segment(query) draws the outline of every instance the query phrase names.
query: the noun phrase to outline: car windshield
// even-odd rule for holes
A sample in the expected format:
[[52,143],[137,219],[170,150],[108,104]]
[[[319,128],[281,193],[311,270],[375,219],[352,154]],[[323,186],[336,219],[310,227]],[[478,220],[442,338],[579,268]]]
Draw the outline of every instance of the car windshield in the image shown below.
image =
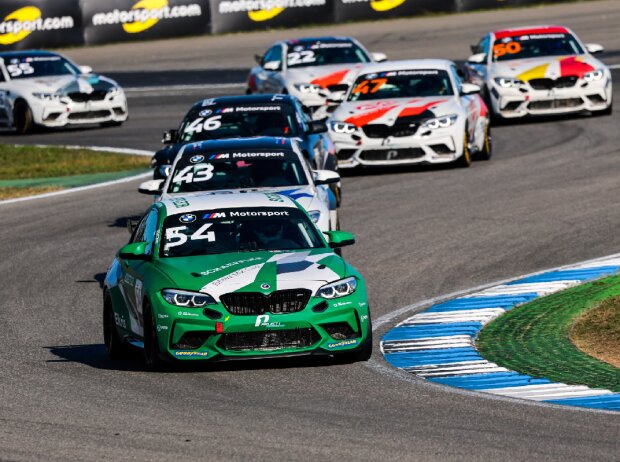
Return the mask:
[[4,57],[4,62],[11,79],[16,79],[53,76],[72,75],[76,75],[80,74],[80,70],[74,65],[63,57],[57,55],[45,56],[40,56],[24,54],[19,54],[9,58]]
[[369,63],[370,59],[364,51],[354,43],[349,41],[331,41],[323,42],[318,41],[314,42],[289,45],[287,57],[287,68],[296,68],[312,66],[361,63]]
[[[182,257],[239,252],[310,249],[325,247],[316,228],[300,209],[289,207],[262,207],[215,210],[204,210],[169,216],[164,220],[160,250],[160,257]],[[274,200],[279,200],[281,196],[274,195]]]
[[308,185],[308,179],[297,154],[290,150],[264,151],[251,151],[186,154],[182,155],[175,164],[168,190],[169,193],[181,193],[230,189],[297,186]]
[[297,136],[299,131],[295,112],[292,106],[278,104],[250,104],[246,105],[227,105],[204,107],[190,111],[184,120],[179,130],[180,142],[190,142],[217,139],[262,136],[275,136],[290,137]]
[[506,37],[496,40],[493,46],[493,60],[500,61],[551,56],[559,56],[583,54],[583,50],[573,35],[566,33],[554,33],[552,34],[531,34],[518,36]]
[[448,72],[443,70],[402,70],[367,74],[359,76],[354,84],[348,97],[348,101],[360,101],[412,97],[448,96],[453,95],[453,90]]

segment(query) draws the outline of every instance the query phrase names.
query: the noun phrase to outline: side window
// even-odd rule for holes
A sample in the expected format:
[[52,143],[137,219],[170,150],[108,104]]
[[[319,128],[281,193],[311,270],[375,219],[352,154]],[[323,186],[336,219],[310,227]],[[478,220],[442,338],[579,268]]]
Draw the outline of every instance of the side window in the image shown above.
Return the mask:
[[[263,60],[263,65],[268,62],[278,62],[278,70],[282,68],[282,49],[280,45],[276,45],[269,49],[265,54]],[[269,69],[272,70],[277,70],[275,69]]]
[[130,239],[130,243],[140,242],[144,242],[144,232],[148,215],[148,211],[142,218],[134,230],[134,231]]
[[303,109],[302,104],[298,101],[294,101],[296,112],[298,115],[299,119],[298,121],[301,129],[305,132],[309,130],[308,123],[310,122],[310,118]]
[[450,72],[453,80],[456,86],[458,96],[459,94],[460,96],[462,89],[462,80],[460,76],[458,71],[454,65],[450,65]]
[[153,244],[155,240],[158,220],[158,214],[157,209],[151,209],[142,219],[136,228],[130,240],[131,243],[140,242],[147,242],[148,244],[146,251],[147,256],[153,252]]
[[485,53],[488,57],[490,45],[490,36],[486,34],[481,40],[478,45],[479,54],[480,53]]

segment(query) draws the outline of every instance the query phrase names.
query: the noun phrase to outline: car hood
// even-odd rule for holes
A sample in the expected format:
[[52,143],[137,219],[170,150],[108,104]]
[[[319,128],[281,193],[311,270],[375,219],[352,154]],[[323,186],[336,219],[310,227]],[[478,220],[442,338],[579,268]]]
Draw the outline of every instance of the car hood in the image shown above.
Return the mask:
[[86,75],[68,75],[30,78],[11,81],[10,85],[21,90],[26,90],[31,92],[58,93],[64,94],[76,92],[83,93],[91,93],[94,91],[103,91],[107,92],[112,87],[118,86],[114,81],[105,77],[94,74]]
[[397,119],[403,117],[425,119],[456,113],[461,109],[454,96],[436,96],[434,97],[402,98],[355,102],[346,102],[341,104],[333,114],[332,119],[351,123],[359,127],[371,124],[380,124],[393,125]]
[[305,84],[315,84],[325,88],[332,85],[343,84],[348,84],[350,85],[358,71],[364,64],[341,64],[339,65],[334,65],[316,66],[299,68],[287,69],[286,74],[286,80],[288,84],[304,83]]
[[303,205],[316,197],[316,191],[313,185],[308,185],[304,186],[267,187],[234,189],[224,189],[212,191],[200,191],[188,193],[187,192],[179,193],[166,193],[162,195],[162,199],[168,198],[172,198],[181,196],[185,197],[192,196],[201,196],[207,194],[228,194],[253,192],[268,193],[275,193],[287,196]]
[[176,288],[207,293],[218,300],[222,294],[237,291],[262,292],[267,294],[277,290],[303,288],[311,290],[313,295],[322,285],[344,278],[347,264],[329,248],[314,249],[289,251],[266,251],[233,253],[202,256],[163,258],[158,261],[158,268],[174,282]]
[[541,78],[555,78],[569,76],[575,76],[582,78],[584,74],[603,67],[601,62],[589,55],[576,55],[572,56],[554,56],[523,59],[518,59],[493,63],[490,70],[491,77],[510,77],[525,81]]

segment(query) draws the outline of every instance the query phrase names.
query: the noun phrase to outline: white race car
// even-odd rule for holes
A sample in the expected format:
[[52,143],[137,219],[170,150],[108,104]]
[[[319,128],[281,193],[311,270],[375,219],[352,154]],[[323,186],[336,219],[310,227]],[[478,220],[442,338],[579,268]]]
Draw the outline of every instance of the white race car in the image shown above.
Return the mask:
[[465,167],[469,166],[473,155],[487,161],[491,156],[491,144],[487,106],[479,95],[480,88],[476,85],[462,82],[454,63],[446,60],[406,60],[367,65],[360,72],[350,90],[344,97],[344,102],[336,109],[328,123],[331,136],[336,148],[339,168],[351,168],[359,166],[381,166],[426,163],[453,163]]
[[124,92],[117,83],[112,80],[93,73],[91,68],[87,66],[80,67],[59,54],[45,51],[31,50],[0,53],[0,125],[9,128],[15,128],[18,133],[29,133],[36,125],[51,127],[98,123],[102,125],[120,125],[128,118],[127,101]]
[[303,38],[278,42],[272,45],[263,56],[255,56],[259,66],[252,68],[248,76],[247,93],[287,93],[297,97],[307,107],[312,111],[315,119],[327,117],[327,101],[331,94],[346,92],[357,70],[365,63],[385,61],[387,57],[381,53],[370,53],[355,39],[348,37],[320,37],[318,38]]
[[161,194],[160,199],[177,199],[182,202],[187,195],[244,193],[251,192],[274,193],[287,196],[295,200],[306,210],[317,227],[324,232],[339,229],[338,211],[335,204],[330,200],[329,185],[340,181],[338,173],[328,170],[311,170],[296,141],[289,138],[257,137],[205,141],[186,144],[180,149],[171,168],[171,173],[166,179],[150,180],[140,185],[139,192],[147,194]]
[[537,26],[532,27],[495,31],[486,35],[471,49],[475,54],[469,57],[466,66],[467,79],[483,88],[485,98],[493,115],[502,118],[512,118],[530,115],[548,115],[581,112],[612,114],[612,80],[610,70],[592,55],[604,50],[600,44],[583,44],[568,28],[556,26]]

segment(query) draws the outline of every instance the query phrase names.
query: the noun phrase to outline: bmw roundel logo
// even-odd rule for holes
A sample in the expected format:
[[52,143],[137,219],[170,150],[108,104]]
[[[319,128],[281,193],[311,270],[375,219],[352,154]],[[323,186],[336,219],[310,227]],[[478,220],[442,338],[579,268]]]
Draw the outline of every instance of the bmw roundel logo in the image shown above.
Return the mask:
[[206,117],[212,114],[213,111],[209,109],[206,109],[199,112],[199,116],[204,117]]
[[195,155],[190,158],[190,162],[196,164],[194,163],[199,163],[203,161],[204,161],[205,158],[204,155]]
[[265,290],[269,290],[271,288],[270,284],[266,283],[262,283],[260,286],[261,289]]
[[180,216],[179,221],[183,223],[191,223],[195,221],[196,220],[196,216],[193,214],[184,214]]

